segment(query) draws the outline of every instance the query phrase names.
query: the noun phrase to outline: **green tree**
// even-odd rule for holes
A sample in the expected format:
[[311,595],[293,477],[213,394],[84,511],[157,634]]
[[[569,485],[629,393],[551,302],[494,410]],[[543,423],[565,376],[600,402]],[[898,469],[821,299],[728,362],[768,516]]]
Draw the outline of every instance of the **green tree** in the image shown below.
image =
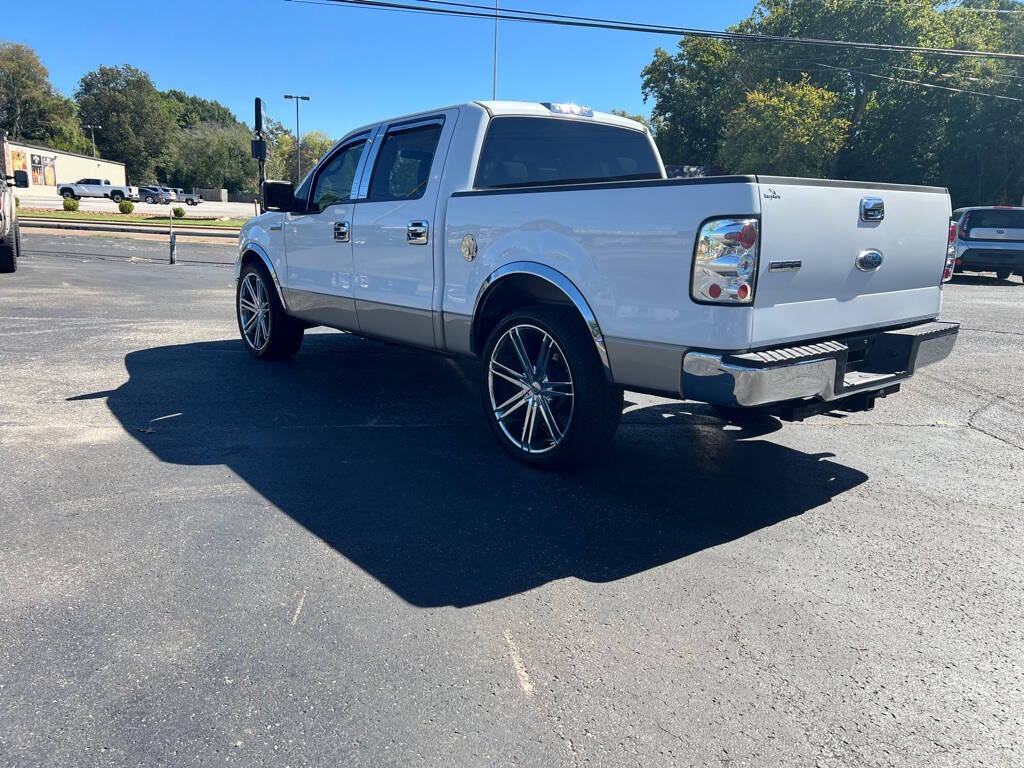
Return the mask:
[[[276,131],[268,130],[268,160],[265,172],[267,177],[291,181],[297,185],[301,180],[296,176],[295,136],[275,122]],[[302,136],[300,151],[303,177],[308,173],[319,160],[335,143],[324,131],[310,131]]]
[[722,41],[690,37],[680,41],[677,53],[673,56],[660,48],[656,49],[653,61],[642,71],[642,90],[645,101],[653,98],[652,129],[664,161],[670,164],[713,165],[718,153],[718,142],[725,117],[731,108],[743,100],[744,89],[737,66],[739,60],[732,48]]
[[165,97],[161,95],[145,72],[129,65],[118,67],[102,67],[82,77],[75,95],[81,119],[85,122],[104,126],[96,132],[97,144],[105,157],[125,163],[128,178],[136,183],[146,183],[155,179],[158,171],[172,166],[178,129],[175,112]]
[[39,143],[66,151],[85,152],[90,146],[77,119],[74,103],[57,93],[49,81],[48,71],[31,48],[22,44],[0,43],[0,129],[7,131],[11,138]]
[[175,142],[176,155],[163,173],[172,185],[188,189],[196,187],[213,188],[226,188],[230,193],[255,189],[257,180],[257,162],[250,156],[250,134],[246,127],[239,123],[232,126],[225,126],[212,122],[202,122],[183,131]]
[[611,109],[609,113],[615,115],[641,123],[649,129],[651,129],[651,121],[643,115],[639,114],[632,114],[625,110],[619,109]]
[[267,139],[267,146],[268,154],[265,169],[265,175],[267,179],[291,180],[294,173],[294,159],[290,166],[288,162],[289,158],[294,158],[294,137],[280,122],[264,116],[264,129]]
[[178,125],[182,129],[194,128],[203,123],[212,123],[222,127],[234,127],[241,124],[235,115],[229,108],[214,100],[205,99],[179,90],[171,89],[163,93],[174,111]]
[[842,144],[847,134],[849,122],[846,118],[836,116],[838,97],[832,92],[804,81],[796,84],[780,82],[764,91],[755,91],[748,94],[743,105],[733,111],[722,135],[719,158],[722,164],[731,172],[775,174],[793,176],[816,177],[824,175],[831,159]]

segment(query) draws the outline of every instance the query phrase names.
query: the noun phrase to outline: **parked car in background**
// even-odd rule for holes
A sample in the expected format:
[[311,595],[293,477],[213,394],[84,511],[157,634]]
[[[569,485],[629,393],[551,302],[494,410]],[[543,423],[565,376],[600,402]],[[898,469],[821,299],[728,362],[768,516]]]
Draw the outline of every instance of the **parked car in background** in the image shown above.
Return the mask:
[[180,188],[173,188],[178,202],[183,201],[187,204],[193,206],[197,205],[203,201],[202,195],[191,192],[186,192]]
[[536,466],[563,466],[595,459],[611,439],[622,415],[624,388],[709,403],[732,418],[755,409],[796,421],[824,412],[869,410],[922,368],[948,356],[958,333],[957,323],[939,322],[943,283],[953,272],[950,198],[945,188],[758,176],[668,179],[651,135],[641,123],[571,105],[490,101],[464,104],[379,122],[352,131],[324,156],[296,190],[289,181],[263,183],[265,213],[248,221],[240,231],[236,300],[237,325],[248,351],[256,358],[286,357],[298,351],[306,327],[323,325],[445,353],[479,357],[483,414],[498,442],[519,461]]
[[128,185],[114,185],[108,179],[90,178],[84,178],[72,183],[66,183],[58,185],[58,193],[65,199],[71,198],[75,199],[88,198],[108,198],[118,204],[124,199],[136,199],[137,189]]
[[28,187],[27,175],[26,171],[16,171],[14,176],[5,177],[0,174],[0,273],[16,272],[18,259],[20,255],[20,232],[14,190],[7,182],[13,182],[20,187]]
[[158,188],[160,188],[165,194],[167,198],[166,202],[175,202],[178,200],[176,192],[173,188],[162,186]]
[[1024,207],[1007,206],[964,207],[953,211],[953,219],[957,225],[955,272],[994,272],[999,279],[1008,279],[1012,273],[1020,275],[1024,284]]
[[145,186],[139,188],[138,199],[150,204],[168,204],[170,199],[165,191],[161,187],[155,186]]

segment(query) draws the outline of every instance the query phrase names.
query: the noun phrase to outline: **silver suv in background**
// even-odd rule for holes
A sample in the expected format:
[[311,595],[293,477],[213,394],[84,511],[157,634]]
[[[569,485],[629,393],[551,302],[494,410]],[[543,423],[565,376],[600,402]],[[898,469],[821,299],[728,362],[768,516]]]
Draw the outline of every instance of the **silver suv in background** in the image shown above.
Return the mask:
[[994,272],[999,279],[1008,279],[1013,273],[1021,276],[1024,283],[1024,207],[1004,206],[962,208],[955,210],[952,216],[957,225],[955,272]]

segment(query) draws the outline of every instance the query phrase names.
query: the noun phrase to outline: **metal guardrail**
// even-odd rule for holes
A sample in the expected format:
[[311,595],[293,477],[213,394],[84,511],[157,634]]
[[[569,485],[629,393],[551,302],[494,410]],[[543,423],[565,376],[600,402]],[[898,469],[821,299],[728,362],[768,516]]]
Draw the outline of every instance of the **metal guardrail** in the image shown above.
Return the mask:
[[[170,229],[167,225],[128,224],[81,222],[55,219],[37,219],[30,217],[19,217],[19,224],[23,226],[52,229],[143,234],[171,235]],[[237,239],[240,230],[232,228],[207,227],[199,228],[178,225],[173,228],[173,235],[188,237],[208,237]]]

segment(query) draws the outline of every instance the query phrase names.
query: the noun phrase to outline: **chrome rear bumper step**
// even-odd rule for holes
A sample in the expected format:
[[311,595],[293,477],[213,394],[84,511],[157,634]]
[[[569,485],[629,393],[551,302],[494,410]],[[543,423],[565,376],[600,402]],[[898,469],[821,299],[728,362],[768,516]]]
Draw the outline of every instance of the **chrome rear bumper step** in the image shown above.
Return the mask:
[[683,357],[682,392],[684,397],[722,405],[748,407],[771,405],[810,398],[825,402],[834,402],[862,393],[887,389],[910,377],[917,369],[944,359],[952,350],[960,324],[934,321],[908,327],[868,332],[800,345],[739,353],[691,350]]

